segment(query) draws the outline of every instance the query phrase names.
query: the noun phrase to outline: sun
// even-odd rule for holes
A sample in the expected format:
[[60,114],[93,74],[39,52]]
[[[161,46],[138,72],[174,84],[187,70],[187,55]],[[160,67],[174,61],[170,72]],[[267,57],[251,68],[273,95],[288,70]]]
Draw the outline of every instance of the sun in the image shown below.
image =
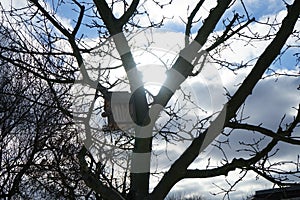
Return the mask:
[[154,49],[156,50],[151,50],[140,52],[135,52],[135,58],[137,65],[137,69],[141,72],[142,78],[141,76],[145,89],[153,95],[157,95],[161,87],[164,83],[167,77],[166,72],[169,68],[170,70],[171,63],[170,61],[174,59],[172,54],[164,52],[165,51]]
[[161,87],[164,83],[166,79],[166,69],[162,68],[162,66],[158,65],[149,64],[147,65],[139,66],[138,69],[142,74],[142,79],[144,86],[145,89],[153,95],[157,95]]

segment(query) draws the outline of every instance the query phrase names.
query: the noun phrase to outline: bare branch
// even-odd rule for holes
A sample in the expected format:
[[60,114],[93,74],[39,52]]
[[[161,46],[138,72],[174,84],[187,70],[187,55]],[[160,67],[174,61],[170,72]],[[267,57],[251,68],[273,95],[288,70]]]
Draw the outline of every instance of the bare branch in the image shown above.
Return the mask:
[[[288,13],[282,23],[282,25],[275,38],[260,57],[251,72],[228,103],[226,119],[225,124],[234,116],[236,112],[243,103],[249,94],[251,94],[253,88],[260,79],[265,71],[279,53],[289,36],[292,32],[300,12],[300,1],[295,1],[293,5],[288,9]],[[207,130],[193,141],[191,145],[186,150],[175,162],[167,173],[163,177],[150,196],[157,198],[162,198],[173,185],[181,179],[184,178],[185,171],[190,164],[197,156],[207,132]],[[198,32],[198,34],[195,40],[201,44],[205,42],[206,38],[204,33],[208,30],[209,34],[213,29],[213,22],[217,21],[220,16],[221,18],[221,10],[225,11],[230,2],[221,1],[218,5],[219,7],[215,8],[212,12],[217,12],[208,18],[203,26]],[[277,144],[277,140],[274,139],[262,152],[250,160],[247,160],[252,163],[256,162]],[[177,71],[181,72],[183,65],[179,65]],[[206,23],[211,21],[212,19],[212,23],[206,26]],[[168,94],[167,91],[163,91],[164,95]],[[160,93],[162,96],[162,89]],[[214,18],[218,15],[218,18]]]
[[30,2],[32,2],[45,16],[55,27],[56,28],[63,34],[67,37],[69,38],[71,35],[68,30],[66,30],[58,21],[57,22],[55,18],[50,15],[38,1],[39,0],[30,0]]
[[234,158],[231,163],[226,164],[220,167],[212,169],[198,170],[186,170],[186,173],[180,178],[204,178],[216,176],[221,175],[227,175],[228,173],[229,172],[234,170],[238,168],[243,169],[248,169],[249,167],[257,162],[265,156],[275,147],[278,142],[276,139],[273,139],[264,149],[251,158],[247,159],[240,158],[238,159]]
[[211,45],[211,46],[206,49],[208,52],[212,50],[218,46],[226,41],[237,33],[239,32],[246,27],[252,22],[256,20],[253,18],[248,20],[245,24],[241,25],[238,29],[234,30],[229,34],[228,34],[230,30],[231,30],[234,23],[238,18],[239,17],[238,14],[235,14],[234,18],[230,21],[229,25],[227,25],[225,30],[222,35],[222,36],[219,37],[216,42]]
[[186,36],[185,41],[185,45],[186,47],[189,43],[189,39],[191,31],[193,21],[195,17],[202,5],[205,1],[206,0],[200,0],[197,4],[188,18],[188,20],[186,25],[185,34]]
[[85,147],[82,147],[81,151],[79,152],[78,157],[79,160],[81,165],[81,169],[80,171],[86,184],[91,188],[92,188],[98,193],[102,195],[104,199],[108,199],[125,200],[125,198],[117,191],[105,185],[92,174],[88,168],[84,157],[87,151]]
[[77,33],[82,23],[83,18],[85,10],[85,6],[80,4],[77,0],[73,0],[73,3],[74,1],[76,5],[79,6],[80,10],[79,16],[78,17],[77,22],[72,32],[72,34],[74,37]]
[[226,121],[230,120],[234,116],[236,112],[243,103],[247,97],[251,94],[253,89],[257,83],[261,78],[266,70],[271,64],[276,57],[280,54],[280,51],[293,31],[295,25],[298,19],[300,12],[300,1],[295,1],[293,5],[289,7],[287,16],[284,19],[280,28],[275,37],[258,59],[255,65],[248,76],[243,82],[236,92],[232,97],[228,103],[227,110],[227,119]]
[[260,126],[251,125],[249,124],[245,124],[234,122],[230,122],[226,124],[228,125],[227,126],[234,129],[240,129],[244,130],[255,131],[263,134],[267,136],[271,137],[280,141],[283,141],[291,144],[300,145],[300,140],[297,140],[290,138],[290,134],[281,134],[284,132],[280,132],[276,133],[271,130],[264,128]]
[[138,0],[133,0],[130,6],[124,14],[118,19],[118,23],[120,23],[120,26],[124,26],[129,20],[133,15],[136,11],[137,13],[137,7],[140,1]]

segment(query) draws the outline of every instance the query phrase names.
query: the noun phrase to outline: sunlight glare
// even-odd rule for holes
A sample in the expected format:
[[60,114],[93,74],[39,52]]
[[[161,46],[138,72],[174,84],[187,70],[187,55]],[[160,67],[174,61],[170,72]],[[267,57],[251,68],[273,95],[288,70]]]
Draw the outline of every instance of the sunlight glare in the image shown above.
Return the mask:
[[171,64],[173,64],[169,61],[173,61],[174,57],[175,56],[169,53],[163,52],[162,52],[158,50],[155,50],[150,53],[148,52],[143,52],[139,54],[137,52],[136,61],[137,65],[137,69],[142,73],[142,78],[144,85],[145,89],[154,96],[157,95],[161,87],[165,81],[167,77],[166,74],[167,69],[170,68]]

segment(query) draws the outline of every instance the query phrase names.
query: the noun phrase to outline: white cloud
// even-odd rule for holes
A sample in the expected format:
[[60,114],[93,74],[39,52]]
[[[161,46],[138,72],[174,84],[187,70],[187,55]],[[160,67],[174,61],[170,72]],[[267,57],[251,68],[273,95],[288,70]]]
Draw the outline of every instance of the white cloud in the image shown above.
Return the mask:
[[[290,107],[295,106],[300,101],[297,89],[299,82],[297,78],[285,77],[281,77],[276,81],[276,77],[272,77],[261,81],[254,90],[252,95],[246,100],[246,108],[244,111],[245,116],[251,116],[247,122],[257,124],[263,121],[263,126],[276,130],[282,115],[287,114],[287,119],[291,119],[295,111]],[[212,183],[218,183],[222,186],[226,187],[225,176],[215,177],[217,178],[205,179],[190,179],[181,181],[174,187],[172,191],[183,191],[188,193],[203,194],[212,199],[220,199],[220,196],[214,197],[209,192],[218,192],[217,188],[213,187]],[[165,171],[185,149],[189,142],[173,145],[171,144],[167,146],[163,144],[154,147],[156,156],[154,156],[153,168],[153,172]],[[268,42],[255,42],[253,46],[245,46],[245,42],[237,40],[232,43],[233,52],[229,50],[225,50],[222,56],[229,61],[239,62],[251,59],[260,55],[262,51],[266,48]],[[232,193],[233,199],[241,199],[247,195],[252,195],[254,191],[270,187],[272,185],[261,178],[257,181],[254,173],[250,173],[244,179],[236,188],[236,192]],[[220,69],[219,73],[225,87],[233,94],[239,85],[250,72],[251,68],[244,68],[239,70],[235,74],[231,71],[226,69]],[[253,135],[240,131],[236,131],[231,137],[230,142],[231,148],[228,147],[229,160],[236,155],[243,156],[243,154],[237,154],[235,150],[239,145],[239,141],[250,141],[254,138],[257,138],[257,135]],[[220,166],[220,159],[222,155],[213,148],[202,155],[191,167],[202,168],[207,165],[207,159],[210,155],[212,158],[211,162],[212,166]],[[249,26],[253,32],[257,32],[263,34],[269,31],[269,27],[262,25],[253,24]],[[238,172],[231,172],[227,178],[231,181],[237,180]],[[290,150],[279,145],[282,150],[287,151],[291,154],[297,153],[297,148]],[[277,18],[280,22],[286,13],[284,10],[278,13]],[[274,21],[275,15],[263,16],[260,20],[264,21],[268,18]],[[287,154],[279,154],[277,159],[289,159],[295,157],[293,156],[288,158],[284,157]],[[151,189],[159,179],[152,177],[152,182]],[[172,40],[172,37],[168,37],[167,41]],[[261,147],[267,143],[268,142],[264,142]]]
[[[225,181],[226,178],[230,183],[234,183],[234,181],[238,180],[241,175],[239,170],[229,173],[227,177],[223,176],[224,175],[213,178],[199,179],[186,179],[178,182],[172,190],[171,193],[179,194],[183,194],[186,196],[190,196],[194,195],[203,197],[205,199],[214,200],[218,200],[223,198],[224,194],[220,188],[227,189],[230,187]],[[268,182],[260,178],[258,180],[255,173],[248,172],[241,183],[238,186],[238,188],[230,194],[230,199],[237,200],[243,199],[247,196],[253,195],[255,190],[268,189],[273,185]]]
[[[160,5],[166,5],[162,8],[153,1],[148,1],[146,0],[141,2],[138,9],[142,11],[146,9],[152,21],[156,22],[160,22],[165,17],[165,28],[170,29],[176,27],[180,27],[184,28],[184,21],[186,22],[187,18],[192,11],[195,7],[198,1],[189,0],[184,2],[184,5],[181,0],[173,0],[171,4],[168,4],[170,0],[160,1]],[[194,20],[198,20],[201,18],[203,21],[207,17],[210,9],[216,5],[216,1],[208,1],[210,2],[205,2],[199,11]],[[142,25],[149,24],[148,16],[141,17],[135,17]],[[118,13],[124,13],[121,9]]]
[[[230,44],[230,47],[228,47],[221,52],[220,57],[222,59],[224,59],[229,62],[236,63],[246,63],[253,59],[257,58],[265,49],[270,42],[270,40],[250,40],[250,44],[248,39],[236,36],[225,43]],[[249,27],[242,31],[244,35],[249,35],[247,36],[253,37],[252,33],[258,34],[259,36],[263,36],[267,34],[275,34],[278,30],[278,28],[275,29],[263,24],[254,23],[247,26]],[[276,15],[267,15],[262,17],[257,21],[264,22],[274,22],[276,18],[276,20],[280,23],[286,14],[286,10],[282,10]],[[222,32],[215,33],[221,35]],[[253,61],[249,64],[253,64]]]
[[[300,101],[299,91],[296,90],[299,84],[299,78],[281,77],[278,80],[274,77],[263,80],[258,84],[253,93],[247,100],[245,114],[251,116],[248,121],[255,124],[263,122],[263,126],[276,130],[282,115],[287,114],[286,119],[291,120],[296,111],[291,106],[296,106]],[[184,191],[189,194],[200,194],[211,199],[220,199],[220,196],[214,197],[209,192],[218,192],[217,188],[213,188],[212,182],[225,186],[225,176],[220,176],[212,179],[190,179],[181,181],[174,187],[172,191]],[[190,7],[189,14],[195,5],[196,1],[189,0],[187,4],[183,5],[181,0],[175,0],[172,4],[165,7],[162,12],[160,8],[151,1],[149,1],[145,4],[150,10],[150,17],[156,21],[160,21],[163,16],[170,17],[176,23],[183,24],[180,17],[186,18],[187,14],[188,4]],[[249,60],[260,54],[265,48],[268,42],[255,42],[253,46],[245,46],[245,42],[236,39],[231,45],[233,51],[227,49],[221,55],[229,61],[239,62]],[[184,150],[190,142],[185,143],[164,145],[159,145],[154,148],[157,155],[157,160],[154,159],[153,167],[154,171],[166,170],[171,164]],[[240,184],[232,195],[234,199],[241,199],[244,195],[251,194],[255,190],[262,189],[270,187],[270,184],[260,179],[258,181],[253,173],[249,173]],[[236,76],[230,70],[222,69],[219,72],[224,86],[232,93],[236,90],[236,86],[243,81],[251,69],[245,68],[238,71]],[[206,167],[208,156],[213,156],[212,162],[214,166],[220,164],[217,159],[222,155],[214,149],[201,155],[197,162],[192,164],[192,167]],[[281,149],[286,153],[280,154],[278,158],[292,159],[299,148],[288,149],[285,145],[281,145]],[[235,132],[231,140],[232,148],[232,152],[239,140],[244,140],[253,136],[244,136],[245,133],[239,132]],[[264,33],[270,29],[266,26],[254,24],[249,26],[253,32]],[[59,14],[55,17],[67,28],[72,29],[71,20],[63,17]],[[203,19],[207,15],[209,10],[215,4],[205,4],[200,13],[203,13]],[[25,1],[18,1],[14,0],[12,4],[16,7],[23,7]],[[286,11],[280,11],[276,19],[281,20],[285,15]],[[2,2],[5,8],[10,8],[10,0],[6,0]],[[231,172],[227,178],[232,178],[236,179],[238,172]],[[260,20],[264,21],[268,18],[274,19],[274,15],[263,16]],[[260,1],[256,0],[248,2],[256,6]],[[175,37],[168,37],[166,41],[172,41]],[[153,183],[157,182],[157,179],[152,178]],[[120,9],[115,11],[121,13]],[[271,4],[273,0],[268,0]]]
[[[5,1],[1,1],[0,4],[1,5],[3,9],[2,11],[6,11],[17,10],[23,8],[27,6],[27,1],[9,0],[3,0]],[[8,26],[10,25],[7,20],[7,19],[9,20],[12,25],[13,23],[14,28],[22,26],[19,24],[15,25],[16,21],[8,13],[4,12],[0,12],[0,16],[1,22],[4,26]],[[20,10],[18,11],[14,11],[21,14],[22,14],[22,11]],[[4,19],[4,21],[1,20]]]
[[[262,80],[259,83],[255,88],[252,95],[247,99],[244,114],[245,117],[249,115],[251,117],[246,121],[249,123],[256,124],[263,123],[262,126],[276,131],[282,117],[286,114],[286,123],[291,122],[297,111],[291,107],[297,107],[300,101],[300,91],[296,89],[299,84],[299,78],[294,78],[284,76],[280,77],[273,77]],[[225,188],[229,188],[225,181],[225,175],[220,177],[205,179],[197,179],[193,180],[189,179],[182,181],[175,185],[172,191],[175,192],[186,192],[189,194],[198,194],[203,195],[209,199],[220,199],[220,195],[215,197],[210,193],[216,193],[219,191],[217,187],[214,187],[212,183],[216,183]],[[236,191],[231,194],[232,199],[241,199],[248,195],[254,194],[254,191],[269,188],[273,185],[261,177],[257,180],[256,174],[250,172],[235,189]],[[255,138],[258,139],[259,134],[251,134],[248,132],[236,131],[230,135],[229,143],[231,146],[225,149],[229,160],[236,156],[246,158],[243,154],[235,152],[238,147],[241,148],[239,141],[250,142]],[[299,150],[299,147],[290,145],[283,143],[279,143],[278,147],[279,149],[278,155],[271,159],[271,162],[292,160],[296,161]],[[206,167],[208,158],[211,157],[211,166],[220,166],[220,160],[222,156],[215,147],[197,159],[191,166],[191,168],[197,168],[201,169]],[[234,92],[235,88],[234,84],[238,79],[238,83],[249,71],[249,69],[242,69],[238,75],[234,75],[223,69],[220,73],[222,78],[226,75],[226,80],[225,85]],[[237,179],[239,175],[239,171],[231,172],[226,178],[232,182]],[[267,144],[268,139],[261,144],[260,148]],[[292,165],[281,168],[288,170]],[[183,149],[181,148],[179,143],[177,150]],[[224,135],[220,138],[226,138]]]
[[[299,93],[296,89],[299,84],[299,78],[281,77],[277,80],[273,77],[261,81],[246,102],[245,116],[250,115],[252,117],[247,121],[256,124],[263,122],[263,126],[276,130],[281,117],[287,113],[287,119],[291,119],[295,111],[290,107],[295,106],[300,102]],[[177,192],[183,191],[192,194],[200,194],[211,199],[220,199],[220,196],[214,197],[209,192],[218,192],[217,188],[213,187],[212,183],[217,183],[226,188],[225,176],[218,177],[209,179],[190,179],[181,181],[174,187],[172,191]],[[169,168],[172,163],[186,148],[189,142],[176,144],[177,145],[169,144],[170,145],[160,144],[158,140],[154,148],[154,153],[152,166],[153,172],[157,172],[164,171]],[[260,42],[255,42],[253,46],[245,46],[245,42],[237,40],[232,43],[233,52],[227,49],[221,55],[229,61],[239,62],[249,60],[259,55],[265,48],[268,43],[264,41]],[[244,195],[253,194],[255,190],[267,188],[271,186],[271,184],[262,179],[256,180],[255,174],[249,173],[241,184],[237,186],[236,191],[232,195],[233,199],[243,199]],[[158,12],[159,8],[152,4],[147,5],[151,12],[151,17],[155,20],[160,20],[162,16],[174,16],[174,21],[180,23],[178,16],[186,16],[187,7],[183,6],[179,1],[174,1],[174,5],[166,6],[163,13]],[[233,74],[230,70],[222,69],[219,72],[225,87],[233,94],[237,87],[244,79],[252,68],[245,68],[237,71],[237,75]],[[192,164],[192,167],[206,167],[208,155],[212,157],[211,161],[213,166],[220,165],[220,159],[222,155],[214,149],[212,149],[200,157],[196,162]],[[239,141],[248,141],[258,136],[237,131],[233,133],[230,142],[232,149],[228,148],[230,158],[236,155],[235,149],[238,145]],[[254,24],[250,26],[251,31],[263,34],[270,30],[267,26]],[[231,172],[227,178],[232,181],[237,179],[238,171],[235,172]],[[276,16],[279,21],[284,17],[286,12],[283,10]],[[296,154],[297,148],[291,150],[287,148],[282,148],[282,150],[287,151],[291,154]],[[157,183],[158,179],[152,176],[151,181],[152,182],[151,189]],[[278,159],[288,159],[293,158],[293,156],[286,158],[286,154],[279,154]],[[260,20],[265,20],[268,18],[275,19],[274,15],[263,16]],[[164,42],[172,41],[173,37],[168,37]],[[174,10],[178,11],[174,15]],[[260,1],[254,1],[257,3]],[[281,144],[279,147],[283,147]]]
[[11,10],[9,9],[13,8],[17,9],[22,8],[27,5],[27,1],[23,0],[4,0],[2,1],[1,2],[2,7],[3,5],[4,10]]

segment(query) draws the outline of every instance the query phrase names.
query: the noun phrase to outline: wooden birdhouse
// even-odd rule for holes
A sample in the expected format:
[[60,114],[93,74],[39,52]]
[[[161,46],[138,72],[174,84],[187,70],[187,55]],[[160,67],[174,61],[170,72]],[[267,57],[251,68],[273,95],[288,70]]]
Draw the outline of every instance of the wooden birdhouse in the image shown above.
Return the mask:
[[118,91],[120,92],[109,92],[109,98],[106,98],[104,102],[104,113],[102,113],[102,117],[106,117],[107,119],[107,124],[103,128],[104,131],[112,131],[127,130],[133,127],[134,125],[134,120],[135,116],[136,116],[134,107],[135,107],[133,99],[131,99],[131,93],[127,92],[123,92]]

